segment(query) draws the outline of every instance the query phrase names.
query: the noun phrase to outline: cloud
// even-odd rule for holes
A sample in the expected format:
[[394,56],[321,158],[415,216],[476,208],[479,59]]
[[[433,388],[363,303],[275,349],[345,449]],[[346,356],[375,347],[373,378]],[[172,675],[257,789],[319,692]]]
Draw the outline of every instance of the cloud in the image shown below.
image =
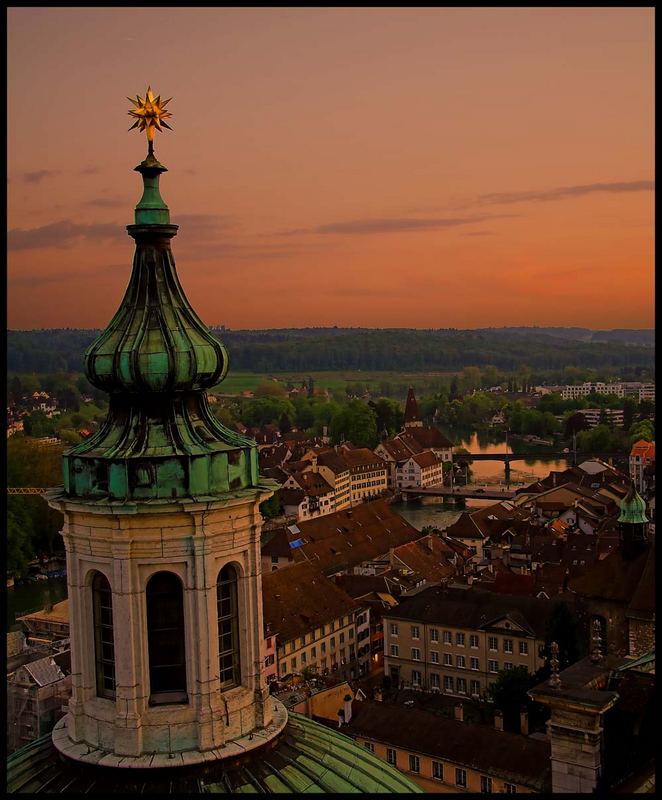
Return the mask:
[[28,183],[32,183],[36,184],[40,183],[43,179],[60,174],[61,170],[38,170],[36,171],[30,171],[22,173],[23,180]]
[[30,229],[22,229],[18,228],[10,229],[7,234],[7,246],[9,250],[41,249],[55,247],[61,248],[71,246],[75,240],[81,238],[89,240],[108,241],[117,239],[121,234],[121,227],[114,223],[80,224],[64,220],[39,227]]
[[524,202],[542,202],[560,200],[575,197],[580,197],[594,193],[624,193],[629,192],[652,191],[654,187],[654,181],[631,181],[627,182],[597,183],[560,187],[539,191],[490,193],[481,195],[472,205],[505,204]]
[[402,232],[412,232],[444,229],[481,222],[495,217],[482,216],[451,218],[390,218],[362,219],[326,224],[311,228],[304,228],[288,230],[273,234],[285,236],[310,233],[321,234],[362,235]]
[[125,199],[119,198],[105,198],[101,197],[85,201],[84,205],[88,206],[109,208],[120,207],[130,207],[131,203]]
[[96,166],[88,166],[80,169],[79,174],[82,175],[95,175],[100,173],[100,169]]

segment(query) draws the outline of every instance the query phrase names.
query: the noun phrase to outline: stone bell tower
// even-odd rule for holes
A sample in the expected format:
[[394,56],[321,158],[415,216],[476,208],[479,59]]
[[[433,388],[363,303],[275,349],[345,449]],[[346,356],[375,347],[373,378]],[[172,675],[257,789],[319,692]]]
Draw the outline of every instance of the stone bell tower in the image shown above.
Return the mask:
[[259,504],[273,494],[273,483],[259,479],[256,444],[221,425],[210,412],[205,391],[224,378],[228,365],[227,353],[193,311],[180,285],[171,248],[178,226],[173,224],[159,190],[160,175],[167,170],[154,156],[153,134],[168,114],[150,89],[133,114],[147,120],[149,152],[137,168],[145,187],[128,232],[135,241],[133,268],[125,296],[110,323],[85,354],[86,374],[91,383],[109,394],[108,418],[96,433],[64,454],[64,487],[48,495],[49,504],[63,513],[71,625],[72,691],[68,715],[54,730],[53,743],[68,756],[110,765],[150,766],[154,755],[188,763],[205,760],[238,739],[274,725],[263,677]]

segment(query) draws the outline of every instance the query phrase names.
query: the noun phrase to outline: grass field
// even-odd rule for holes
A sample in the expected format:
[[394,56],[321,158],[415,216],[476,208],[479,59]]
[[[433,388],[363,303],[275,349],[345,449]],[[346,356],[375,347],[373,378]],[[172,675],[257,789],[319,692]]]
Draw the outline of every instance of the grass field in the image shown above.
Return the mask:
[[333,392],[344,392],[348,385],[362,388],[369,387],[371,393],[381,393],[384,389],[388,390],[388,395],[395,397],[406,396],[407,386],[412,385],[416,391],[429,393],[437,390],[441,385],[449,383],[455,372],[408,372],[376,371],[372,372],[357,370],[359,371],[330,371],[295,373],[278,373],[264,374],[248,372],[237,372],[231,371],[223,382],[214,387],[214,392],[233,395],[249,390],[254,391],[256,387],[265,382],[271,382],[275,379],[284,385],[290,383],[294,386],[300,386],[302,382],[312,376],[315,387],[328,389]]

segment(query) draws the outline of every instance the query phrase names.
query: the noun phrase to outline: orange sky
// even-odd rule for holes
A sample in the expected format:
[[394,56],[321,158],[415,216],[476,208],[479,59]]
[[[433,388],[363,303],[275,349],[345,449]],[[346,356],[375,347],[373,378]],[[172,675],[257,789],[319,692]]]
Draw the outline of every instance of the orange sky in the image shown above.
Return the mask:
[[127,95],[144,94],[147,84],[171,100],[173,133],[156,134],[156,155],[170,170],[161,179],[162,193],[180,230],[172,244],[179,274],[188,297],[205,323],[254,328],[322,325],[392,327],[470,327],[532,324],[643,328],[653,326],[653,11],[649,9],[424,9],[14,8],[8,10],[8,327],[104,327],[116,310],[129,277],[133,243],[125,231],[141,193],[139,176],[131,170],[146,154],[145,135],[129,129]]

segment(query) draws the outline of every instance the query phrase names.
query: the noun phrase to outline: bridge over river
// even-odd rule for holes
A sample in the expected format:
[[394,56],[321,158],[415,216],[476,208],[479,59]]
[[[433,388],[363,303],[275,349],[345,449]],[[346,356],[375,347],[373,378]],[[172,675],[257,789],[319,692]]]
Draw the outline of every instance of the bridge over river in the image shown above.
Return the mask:
[[440,485],[428,486],[430,487],[421,488],[415,487],[398,489],[402,494],[404,499],[410,499],[428,496],[444,497],[450,500],[455,499],[490,499],[497,500],[512,499],[515,495],[515,491],[504,487],[496,486],[468,486],[449,488],[451,487]]

